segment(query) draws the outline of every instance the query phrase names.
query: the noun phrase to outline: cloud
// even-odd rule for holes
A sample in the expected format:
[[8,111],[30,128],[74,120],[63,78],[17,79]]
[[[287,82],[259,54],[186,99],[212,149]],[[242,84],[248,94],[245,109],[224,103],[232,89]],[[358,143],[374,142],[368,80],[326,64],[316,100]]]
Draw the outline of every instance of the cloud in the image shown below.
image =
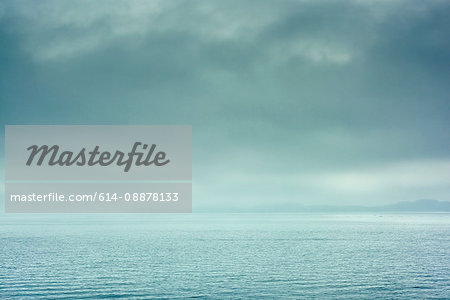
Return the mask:
[[13,1],[7,4],[5,9],[19,21],[14,29],[28,37],[26,44],[27,49],[36,60],[47,61],[67,59],[92,52],[110,43],[130,36],[139,40],[148,35],[164,33],[189,35],[213,42],[230,41],[242,38],[248,38],[265,26],[272,18],[267,9],[257,10],[264,15],[248,15],[245,6],[238,5],[233,9],[230,4],[206,1],[115,1],[113,5],[110,1],[81,1],[77,2],[43,1],[36,5],[25,1],[17,2]]
[[448,201],[447,175],[444,170],[450,158],[448,149],[450,110],[448,79],[450,75],[449,4],[445,1],[282,1],[176,1],[3,1],[0,5],[0,118],[4,124],[192,124],[194,135],[194,203],[222,206],[229,202],[249,201],[256,205],[282,195],[291,202],[369,203],[435,197]]
[[[268,205],[273,207],[290,203],[294,203],[306,205],[381,205],[401,201],[406,201],[429,197],[448,201],[450,170],[450,160],[435,160],[433,161],[406,161],[365,168],[333,170],[307,171],[300,169],[295,172],[257,172],[237,168],[237,164],[228,167],[224,166],[216,168],[218,176],[207,175],[206,170],[198,170],[195,174],[200,174],[195,189],[197,207],[215,207],[220,209],[228,207],[260,210]],[[278,210],[285,208],[278,206]]]
[[57,60],[75,57],[88,53],[106,45],[116,39],[129,35],[141,35],[152,29],[150,20],[157,18],[158,14],[167,9],[161,1],[116,1],[113,6],[107,1],[80,1],[76,2],[43,1],[36,5],[26,1],[12,1],[6,7],[10,14],[20,21],[16,23],[14,30],[27,36],[26,45],[27,49],[35,59],[45,61]]
[[390,165],[364,170],[357,170],[319,176],[324,188],[329,188],[337,191],[361,193],[374,192],[381,190],[400,188],[405,189],[425,187],[423,188],[447,187],[450,180],[450,160],[438,160],[434,161],[397,162]]
[[[179,34],[198,39],[207,44],[240,42],[256,44],[261,37],[270,44],[274,38],[267,39],[267,33],[284,24],[289,28],[279,27],[277,32],[283,34],[280,30],[298,28],[300,35],[293,35],[279,48],[278,43],[258,46],[266,47],[269,52],[265,57],[272,57],[274,51],[282,51],[282,56],[294,58],[300,56],[312,62],[328,62],[340,64],[348,62],[352,56],[348,48],[353,43],[350,31],[342,41],[342,33],[351,22],[343,22],[343,18],[327,14],[335,8],[352,11],[364,18],[373,18],[370,10],[360,8],[366,5],[355,5],[350,1],[340,5],[332,1],[288,1],[275,6],[271,1],[260,1],[256,4],[250,2],[234,1],[225,3],[218,1],[144,1],[140,0],[128,1],[89,1],[65,2],[49,0],[36,3],[25,1],[9,1],[2,8],[16,20],[12,30],[26,37],[24,44],[27,51],[38,61],[55,61],[73,58],[91,53],[119,40],[132,37],[137,42],[149,35],[166,34]],[[313,21],[323,23],[316,31],[311,25]],[[339,38],[332,38],[335,29],[341,30]],[[329,6],[323,14],[317,9],[323,9]],[[303,28],[314,30],[307,33]],[[311,21],[311,15],[317,19]],[[355,38],[362,38],[359,33]],[[344,18],[349,16],[346,11]],[[286,24],[285,20],[292,20]],[[298,21],[300,26],[295,26]]]

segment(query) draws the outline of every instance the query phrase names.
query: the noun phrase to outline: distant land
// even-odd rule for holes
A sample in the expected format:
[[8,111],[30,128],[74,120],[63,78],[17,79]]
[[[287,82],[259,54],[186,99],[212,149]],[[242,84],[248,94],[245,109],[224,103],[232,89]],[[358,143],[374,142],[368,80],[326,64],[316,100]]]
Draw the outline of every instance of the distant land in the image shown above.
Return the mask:
[[[432,199],[419,199],[421,200],[399,202],[391,205],[373,206],[350,206],[328,205],[299,205],[290,203],[259,207],[258,212],[450,212],[450,202],[446,201],[440,201]],[[256,211],[253,208],[252,211]]]
[[404,201],[389,205],[377,206],[314,206],[310,206],[311,210],[309,211],[338,211],[373,212],[450,212],[450,202],[441,201],[430,199],[422,199],[414,201]]
[[378,209],[389,211],[412,211],[433,212],[437,212],[444,211],[450,212],[450,202],[441,201],[429,199],[420,199],[422,200],[417,200],[413,202],[399,202],[395,204],[391,205],[376,207]]

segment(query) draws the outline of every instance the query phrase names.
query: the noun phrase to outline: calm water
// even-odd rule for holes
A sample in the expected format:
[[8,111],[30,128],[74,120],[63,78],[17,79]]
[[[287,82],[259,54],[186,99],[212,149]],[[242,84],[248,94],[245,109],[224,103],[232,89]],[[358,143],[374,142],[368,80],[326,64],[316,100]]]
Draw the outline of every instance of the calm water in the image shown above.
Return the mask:
[[140,298],[314,298],[326,299],[373,298],[450,298],[450,214],[368,214],[362,215],[284,214],[193,214],[183,215],[35,216],[24,217],[17,215],[0,215],[0,298],[107,298],[111,297]]

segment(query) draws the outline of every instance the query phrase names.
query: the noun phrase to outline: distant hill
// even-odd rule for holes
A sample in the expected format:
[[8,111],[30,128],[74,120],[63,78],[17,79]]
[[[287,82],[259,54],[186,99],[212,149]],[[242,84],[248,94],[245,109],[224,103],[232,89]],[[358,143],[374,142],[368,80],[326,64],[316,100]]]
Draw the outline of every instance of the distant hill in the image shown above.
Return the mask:
[[248,212],[324,212],[450,212],[450,202],[430,199],[419,199],[421,200],[399,202],[391,205],[373,206],[360,206],[356,205],[352,206],[338,205],[304,205],[292,203],[279,203],[268,206],[261,206],[256,209],[251,207]]
[[419,199],[421,200],[400,202],[390,205],[376,206],[372,207],[362,206],[306,206],[307,211],[317,211],[334,212],[332,211],[341,212],[450,212],[450,202],[434,200],[432,199]]
[[443,212],[447,211],[450,212],[450,202],[447,202],[429,199],[423,199],[412,202],[401,202],[391,205],[377,207],[378,210],[389,211],[405,211],[426,212]]
[[309,207],[311,211],[326,211],[330,212],[334,211],[347,212],[450,212],[450,202],[434,200],[432,199],[421,199],[414,201],[404,201],[389,205],[377,206],[372,207],[362,206],[313,206]]

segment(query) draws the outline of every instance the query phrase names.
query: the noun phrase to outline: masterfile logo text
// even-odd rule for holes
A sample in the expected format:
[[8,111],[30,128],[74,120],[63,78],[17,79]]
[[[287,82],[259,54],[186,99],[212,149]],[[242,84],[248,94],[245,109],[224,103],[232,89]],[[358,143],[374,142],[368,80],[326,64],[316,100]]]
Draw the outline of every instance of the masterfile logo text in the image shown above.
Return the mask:
[[[47,164],[50,166],[60,165],[58,166],[70,166],[74,165],[79,166],[85,166],[83,165],[93,166],[97,164],[101,166],[108,166],[115,163],[119,166],[124,166],[124,172],[128,172],[133,164],[133,163],[137,166],[148,166],[152,165],[157,166],[163,166],[170,162],[170,160],[166,158],[166,153],[162,151],[159,151],[154,155],[156,144],[152,144],[150,147],[146,144],[139,142],[135,142],[131,151],[127,153],[117,150],[113,154],[109,151],[99,152],[100,146],[96,145],[92,151],[87,151],[86,148],[82,148],[77,154],[71,151],[60,151],[60,147],[57,145],[50,146],[46,145],[39,146],[34,144],[26,149],[30,151],[30,155],[26,163],[27,166],[31,166],[36,156],[36,165],[41,166],[47,157]],[[142,144],[142,148],[146,153],[138,151],[138,149]]]
[[191,212],[192,149],[192,130],[190,126],[90,126],[24,125],[10,125],[5,127],[6,147],[5,151],[6,181],[5,212]]
[[17,125],[10,125],[5,127],[6,145],[6,180],[192,180],[192,131],[191,126],[101,126]]

